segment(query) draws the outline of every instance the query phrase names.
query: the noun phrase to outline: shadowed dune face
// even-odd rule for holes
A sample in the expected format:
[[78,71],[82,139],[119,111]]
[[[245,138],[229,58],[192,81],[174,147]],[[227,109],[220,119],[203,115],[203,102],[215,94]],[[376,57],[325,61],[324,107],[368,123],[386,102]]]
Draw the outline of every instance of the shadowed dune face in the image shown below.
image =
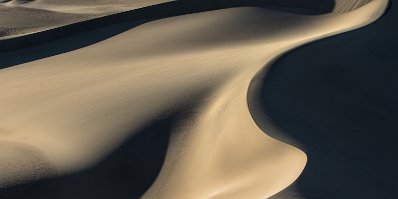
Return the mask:
[[340,13],[342,13],[350,11],[358,8],[363,6],[372,1],[373,0],[349,0],[351,1],[343,0],[335,0],[335,4],[333,10],[333,12]]
[[362,29],[313,43],[293,51],[284,56],[274,64],[263,82],[262,96],[264,108],[271,118],[295,143],[287,139],[283,140],[300,148],[308,155],[307,165],[300,177],[294,185],[274,198],[287,198],[332,199],[336,198],[347,199],[357,198],[370,199],[378,198],[385,199],[398,198],[397,185],[398,171],[397,145],[398,135],[398,95],[396,91],[398,83],[398,61],[397,57],[398,41],[396,37],[398,30],[395,25],[398,18],[398,8],[394,0],[384,16],[373,24]]
[[[63,175],[58,177],[50,176],[52,170],[41,157],[36,154],[29,147],[17,147],[5,142],[1,142],[0,149],[0,168],[1,180],[6,180],[10,178],[3,178],[4,174],[8,174],[11,179],[23,180],[16,185],[5,188],[0,186],[0,199],[7,199],[81,199],[89,198],[106,199],[112,198],[123,199],[140,198],[156,178],[163,163],[168,146],[170,134],[184,114],[178,113],[169,113],[164,116],[149,122],[146,126],[141,129],[137,130],[136,135],[129,138],[108,156],[103,160],[91,168],[67,175]],[[23,181],[25,179],[30,179],[33,183],[28,183]],[[31,173],[36,175],[26,175],[30,171],[36,171]],[[43,173],[50,177],[43,179]],[[4,162],[4,160],[9,160],[15,162]],[[12,172],[19,176],[11,176]],[[13,169],[16,166],[22,170]],[[23,159],[19,159],[15,157],[23,157]],[[0,184],[5,183],[0,180]]]
[[[14,0],[0,2],[0,22],[2,25],[0,28],[0,37],[32,33],[73,23],[111,14],[135,9],[148,6],[151,6],[168,2],[168,0],[136,1],[125,1],[127,0],[114,1],[104,0],[99,2],[95,1],[30,1]],[[352,10],[366,4],[369,0],[336,0],[304,0],[300,1],[292,0],[251,0],[247,1],[237,0],[224,0],[220,1],[208,0],[181,0],[180,2],[200,11],[200,9],[210,10],[226,8],[232,7],[249,6],[266,7],[286,12],[290,12],[304,14],[323,14],[331,12],[344,12]],[[178,12],[175,8],[167,11]],[[140,17],[145,19],[145,16]]]
[[[386,0],[375,0],[373,4],[351,13],[318,16],[296,15],[297,10],[287,9],[287,13],[258,8],[238,8],[213,11],[158,20],[136,26],[135,18],[110,26],[115,18],[105,17],[91,23],[104,21],[105,27],[93,26],[85,32],[59,37],[55,42],[2,54],[3,58],[29,55],[21,62],[11,62],[10,67],[0,70],[0,118],[0,127],[10,133],[1,137],[35,146],[39,152],[30,154],[18,146],[5,145],[2,152],[15,151],[15,160],[9,161],[9,153],[0,153],[6,164],[19,164],[14,170],[2,165],[7,173],[2,179],[9,188],[0,190],[0,195],[8,199],[57,198],[144,198],[262,198],[271,196],[289,185],[298,177],[306,162],[306,156],[302,151],[273,139],[262,132],[253,120],[247,106],[247,92],[255,74],[282,53],[304,43],[365,25],[380,16],[385,6]],[[175,3],[159,5],[158,9],[165,12],[159,18],[187,14],[187,10],[170,13],[165,8],[182,8],[197,12],[220,8],[218,4],[204,5]],[[33,183],[21,184],[20,177],[35,181],[40,178],[47,178],[51,170],[57,171],[49,178]],[[232,1],[223,7],[242,6],[240,2]],[[49,31],[35,34],[44,38],[55,33]],[[118,16],[147,16],[141,8],[136,14]],[[60,27],[54,32],[59,33],[77,26]],[[316,9],[303,3],[299,10]],[[39,49],[46,51],[37,53],[32,60],[29,56]],[[283,6],[290,7],[296,1],[286,1]],[[90,41],[90,35],[105,34]],[[29,41],[30,35],[21,38],[20,42]],[[68,44],[75,39],[85,44]],[[54,55],[50,49],[62,46]],[[280,1],[271,1],[281,8]],[[36,165],[28,169],[24,169],[28,164]],[[357,14],[364,18],[354,18]]]
[[[268,0],[264,1],[255,0],[251,1],[240,1],[236,0],[227,2],[206,0],[207,1],[181,1],[161,4],[128,12],[121,15],[116,15],[105,18],[96,19],[81,23],[74,24],[69,26],[51,30],[38,34],[23,36],[12,39],[0,40],[0,51],[4,52],[16,50],[38,45],[39,49],[29,51],[33,51],[36,53],[19,53],[23,55],[18,55],[19,59],[0,59],[0,67],[2,68],[58,54],[62,52],[68,51],[94,43],[116,34],[124,31],[139,24],[144,23],[141,19],[153,19],[165,17],[169,17],[196,12],[232,7],[247,6],[260,6],[277,9],[286,12],[313,14],[314,11],[322,13],[332,12],[334,8],[334,1],[330,0],[320,3],[316,1],[293,1],[289,0],[283,1],[272,1]],[[38,11],[26,8],[20,8],[23,13],[16,12],[12,9],[0,6],[0,10],[3,8],[5,17],[0,18],[3,22],[4,26],[0,33],[1,35],[6,36],[16,34],[20,31],[18,27],[31,30],[38,28],[41,29],[46,26],[46,21],[53,23],[58,23],[56,19],[63,19],[74,18],[78,20],[83,18],[87,19],[88,15],[75,15],[59,13],[60,16],[55,18],[44,14],[51,11]],[[44,48],[50,48],[50,45],[59,45],[54,42],[48,42],[61,38],[68,37],[73,34],[119,23],[124,23],[133,20],[139,21],[133,26],[128,25],[123,29],[116,28],[112,29],[111,33],[100,34],[90,38],[88,42],[68,42],[68,47],[61,46],[51,50],[40,50],[39,44],[46,43]],[[27,20],[24,16],[31,16],[26,12],[38,12],[35,17],[31,17]],[[344,9],[348,11],[364,4],[362,3],[356,3],[348,9]],[[0,56],[16,56],[12,52],[9,54],[3,52]],[[18,15],[21,22],[17,27],[6,27],[9,26],[14,26],[18,20]],[[289,26],[283,25],[279,30]],[[300,10],[292,10],[291,8],[302,9]],[[352,2],[363,2],[359,0]],[[344,6],[338,6],[342,8],[347,8]],[[40,24],[35,22],[40,20]],[[247,34],[239,34],[244,36]]]
[[0,182],[0,188],[7,188],[3,186],[14,184],[20,184],[32,182],[42,178],[46,176],[54,175],[53,167],[45,158],[40,151],[28,145],[15,142],[0,141]]

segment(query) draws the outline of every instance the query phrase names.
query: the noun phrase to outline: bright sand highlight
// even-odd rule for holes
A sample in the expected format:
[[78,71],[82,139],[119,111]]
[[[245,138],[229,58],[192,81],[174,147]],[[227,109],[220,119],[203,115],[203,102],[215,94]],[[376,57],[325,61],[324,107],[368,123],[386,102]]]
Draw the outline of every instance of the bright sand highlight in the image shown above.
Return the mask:
[[157,179],[142,198],[263,198],[272,196],[288,186],[299,176],[306,163],[306,155],[301,151],[268,136],[258,128],[248,109],[247,95],[253,77],[283,53],[308,42],[364,26],[379,18],[387,6],[387,0],[375,0],[355,10],[339,14],[334,13],[316,16],[297,15],[258,8],[235,8],[187,15],[159,20],[145,24],[93,45],[63,54],[0,70],[0,143],[0,187],[54,175],[61,175],[81,170],[93,166],[139,129],[160,117],[167,117],[168,113],[181,112],[184,116],[175,121],[164,164]]

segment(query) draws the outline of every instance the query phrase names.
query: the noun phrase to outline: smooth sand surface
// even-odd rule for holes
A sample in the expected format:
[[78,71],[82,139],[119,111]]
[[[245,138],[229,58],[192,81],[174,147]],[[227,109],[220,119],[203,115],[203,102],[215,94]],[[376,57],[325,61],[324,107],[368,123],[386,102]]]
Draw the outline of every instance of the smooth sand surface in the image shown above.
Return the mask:
[[19,35],[28,34],[66,25],[116,13],[135,9],[167,2],[167,0],[133,0],[135,1],[123,0],[114,1],[106,0],[87,0],[83,1],[79,0],[69,0],[65,1],[53,0],[4,0],[0,2],[0,37],[14,37]]
[[[319,15],[302,15],[250,7],[225,9],[162,19],[143,24],[100,42],[65,53],[2,69],[0,73],[0,142],[0,187],[7,187],[47,178],[56,178],[90,170],[103,161],[127,140],[143,133],[147,127],[171,118],[167,132],[160,129],[156,134],[169,133],[164,157],[158,176],[141,198],[267,198],[279,192],[294,182],[305,167],[307,157],[303,151],[270,137],[258,127],[248,107],[248,101],[256,100],[248,95],[249,90],[254,91],[253,78],[261,76],[275,59],[290,50],[305,43],[367,25],[382,15],[387,6],[387,0],[374,0],[350,12]],[[32,198],[46,198],[45,189],[41,192],[24,192]],[[68,45],[68,39],[82,38],[80,34],[56,41],[60,45]],[[89,195],[61,195],[56,198],[89,198]],[[122,189],[118,199],[129,195],[128,190]],[[90,187],[95,191],[100,192],[105,187]],[[101,31],[115,28],[115,26],[104,27]],[[89,33],[95,35],[96,29]]]

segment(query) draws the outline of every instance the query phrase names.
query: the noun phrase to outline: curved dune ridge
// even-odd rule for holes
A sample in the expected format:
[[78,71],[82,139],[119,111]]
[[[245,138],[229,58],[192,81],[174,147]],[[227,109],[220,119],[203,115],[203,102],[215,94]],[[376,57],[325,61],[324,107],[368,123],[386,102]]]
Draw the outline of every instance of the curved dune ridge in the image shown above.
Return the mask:
[[[125,0],[111,1],[107,0],[95,1],[91,0],[85,1],[62,1],[42,0],[38,1],[30,0],[4,0],[0,2],[0,22],[2,25],[0,28],[0,37],[7,38],[29,34],[67,25],[116,13],[123,12],[130,10],[143,8],[161,4],[169,4],[180,8],[173,11],[180,10],[180,15],[195,12],[240,6],[257,6],[277,9],[281,9],[285,11],[309,14],[319,14],[331,12],[343,12],[353,10],[366,4],[370,0],[300,0],[302,1],[288,0],[277,1],[273,0],[221,0],[217,1],[211,0],[189,0],[173,1],[169,0],[133,1]],[[152,16],[140,16],[141,18],[154,17],[167,17],[160,15],[165,12],[174,12],[165,6],[164,10],[145,10],[141,12],[150,14]],[[76,29],[80,29],[85,26],[73,27]],[[126,15],[121,17],[126,20]],[[112,19],[121,20],[116,17]]]
[[[91,27],[83,32],[50,40],[43,39],[41,43],[1,52],[0,57],[12,57],[10,62],[2,58],[0,77],[0,198],[7,198],[178,198],[269,198],[289,186],[297,179],[305,166],[307,157],[303,151],[270,137],[259,128],[252,116],[256,110],[256,91],[259,77],[263,76],[272,62],[286,52],[306,43],[367,25],[381,16],[387,7],[388,0],[357,1],[337,0],[332,13],[317,15],[300,14],[286,3],[289,9],[273,9],[250,7],[239,7],[189,14],[182,12],[163,15],[170,17],[137,24],[137,17],[130,21],[125,19],[110,25],[106,18],[95,19],[102,27]],[[63,31],[62,27],[12,39],[18,42],[28,41],[32,38],[54,35]],[[121,31],[111,37],[98,39],[93,42],[92,38],[102,34],[106,35],[116,29]],[[42,2],[52,2],[43,0],[20,5],[34,4],[30,9]],[[54,55],[51,48],[64,49]],[[47,25],[37,25],[40,30],[47,30]],[[65,30],[70,30],[73,26],[65,26]],[[120,16],[134,16],[128,13]],[[251,107],[251,113],[248,107],[248,99]],[[239,2],[230,7],[240,6]]]
[[373,0],[349,0],[351,1],[343,0],[337,0],[335,1],[334,12],[341,13],[347,12],[363,6],[364,5],[365,5],[371,1]]

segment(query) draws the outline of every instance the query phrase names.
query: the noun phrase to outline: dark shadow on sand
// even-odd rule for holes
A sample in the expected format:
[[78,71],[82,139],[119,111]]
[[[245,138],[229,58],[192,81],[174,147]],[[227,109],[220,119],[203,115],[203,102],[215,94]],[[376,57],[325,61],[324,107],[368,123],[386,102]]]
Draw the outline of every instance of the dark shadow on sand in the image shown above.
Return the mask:
[[170,133],[181,114],[173,114],[163,118],[152,122],[142,129],[135,133],[136,136],[131,137],[116,150],[105,159],[93,167],[86,170],[68,175],[40,181],[38,182],[16,186],[6,189],[0,189],[0,199],[95,199],[108,199],[112,198],[121,199],[126,199],[139,198],[149,187],[153,183],[159,172],[164,160],[168,145]]
[[[138,198],[146,191],[156,178],[163,163],[168,144],[170,133],[173,126],[178,119],[179,113],[160,120],[154,121],[145,128],[138,132],[116,150],[110,154],[101,162],[92,168],[72,174],[39,181],[39,182],[16,186],[6,189],[0,189],[0,199],[89,199],[93,198],[100,199],[116,198],[117,199]],[[182,1],[166,3],[91,20],[54,29],[12,39],[0,41],[0,69],[64,53],[90,45],[116,35],[149,21],[156,19],[192,13],[225,8],[245,6],[255,6],[268,7],[296,13],[311,10],[313,14],[326,13],[333,9],[335,3],[331,0],[323,1],[322,8],[311,7],[316,0],[303,0],[308,3],[301,7],[296,4],[297,0],[287,0],[283,1],[269,0],[262,1],[258,0],[245,1],[237,0],[207,1]],[[296,5],[300,9],[291,9]]]
[[285,12],[312,14],[320,14],[330,12],[334,7],[334,0],[304,0],[299,3],[295,0],[285,0],[281,1],[273,0],[250,0],[246,1],[238,0],[180,0],[146,7],[134,10],[80,22],[36,33],[0,41],[0,69],[60,54],[88,46],[96,43],[121,33],[142,24],[153,20],[187,14],[234,7],[250,6],[265,7],[272,9],[281,10]]
[[272,67],[262,83],[262,100],[263,112],[267,113],[272,122],[285,132],[285,135],[271,135],[278,138],[285,137],[284,141],[304,150],[308,157],[308,162],[306,167],[296,183],[273,198],[282,199],[293,195],[293,198],[320,199],[389,199],[398,198],[398,91],[398,28],[396,24],[398,17],[398,7],[393,3],[387,13],[375,23],[361,29],[312,43],[291,52],[279,59]]

